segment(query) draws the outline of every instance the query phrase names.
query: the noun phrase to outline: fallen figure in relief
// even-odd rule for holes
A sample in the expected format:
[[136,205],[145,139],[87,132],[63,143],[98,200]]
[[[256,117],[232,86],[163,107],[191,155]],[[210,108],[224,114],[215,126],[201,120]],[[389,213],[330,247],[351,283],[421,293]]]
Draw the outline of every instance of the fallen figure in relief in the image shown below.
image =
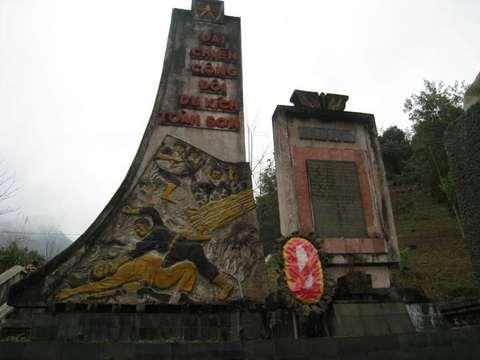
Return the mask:
[[[135,291],[140,289],[147,285],[155,288],[164,289],[169,288],[176,284],[176,294],[171,297],[171,302],[176,302],[182,294],[189,294],[193,289],[197,275],[197,268],[192,262],[188,261],[179,262],[169,267],[162,267],[163,260],[161,256],[148,254],[126,262],[119,266],[115,273],[111,276],[108,276],[101,280],[89,283],[73,288],[64,289],[57,295],[57,299],[61,301],[76,295],[91,293],[98,293],[122,287],[129,291]],[[102,275],[102,271],[109,271],[109,269],[102,270],[102,265],[105,269],[107,263],[98,265],[95,271],[95,275],[98,276]]]
[[[220,292],[217,296],[218,300],[225,301],[230,295],[233,289],[233,283],[218,271],[217,267],[206,258],[202,246],[196,241],[205,241],[211,238],[203,234],[197,235],[186,232],[174,233],[165,226],[157,210],[152,207],[143,207],[137,208],[126,205],[121,211],[128,215],[138,215],[142,216],[135,221],[134,226],[135,232],[142,239],[131,252],[110,262],[102,262],[96,265],[93,272],[95,277],[104,279],[86,284],[75,288],[62,290],[57,296],[58,300],[62,301],[79,294],[100,292],[121,287],[128,287],[130,291],[139,289],[143,287],[142,282],[155,288],[164,289],[170,288],[177,283],[177,292],[171,299],[172,304],[179,299],[181,293],[191,293],[198,273],[220,288]],[[147,254],[153,250],[166,254],[165,258]],[[151,226],[149,220],[144,215],[151,217],[154,226]]]

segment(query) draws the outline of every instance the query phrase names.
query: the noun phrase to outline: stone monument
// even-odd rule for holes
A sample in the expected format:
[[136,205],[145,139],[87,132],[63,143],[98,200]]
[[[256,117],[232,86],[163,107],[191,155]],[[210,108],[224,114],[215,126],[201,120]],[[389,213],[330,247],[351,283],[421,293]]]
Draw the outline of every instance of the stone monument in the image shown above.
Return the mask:
[[273,118],[273,129],[281,228],[282,236],[297,234],[321,241],[321,251],[327,255],[328,263],[324,264],[331,277],[337,279],[354,270],[363,272],[371,277],[372,288],[390,288],[390,276],[389,267],[397,264],[399,260],[396,234],[389,194],[373,115],[344,111],[348,96],[295,90],[291,98],[294,106],[277,106]]
[[466,111],[475,104],[480,101],[480,73],[479,73],[472,84],[469,86],[465,93],[464,98],[464,110]]
[[223,1],[193,0],[192,11],[174,9],[160,84],[152,114],[139,148],[126,177],[109,203],[89,228],[67,249],[12,289],[8,303],[16,307],[45,307],[60,303],[133,305],[146,304],[226,304],[238,302],[263,303],[266,295],[263,247],[258,238],[256,217],[249,164],[245,162],[240,19],[224,15]]
[[[349,96],[295,90],[290,100],[295,106],[277,106],[273,116],[273,131],[281,230],[283,238],[295,239],[299,236],[317,248],[322,260],[324,292],[317,302],[319,312],[324,311],[322,304],[333,299],[328,315],[329,331],[333,336],[356,336],[377,335],[414,331],[405,306],[391,288],[389,268],[399,263],[399,253],[389,193],[373,115],[369,114],[344,111]],[[305,272],[312,256],[303,254],[308,244],[297,247],[295,255],[289,255],[285,248],[291,241],[284,245],[284,264],[293,257],[302,274],[293,277],[287,273],[290,291],[294,294],[299,286],[307,294],[313,294],[316,279],[314,266]],[[333,284],[334,296],[328,299],[328,280]],[[304,307],[309,303],[301,299]]]

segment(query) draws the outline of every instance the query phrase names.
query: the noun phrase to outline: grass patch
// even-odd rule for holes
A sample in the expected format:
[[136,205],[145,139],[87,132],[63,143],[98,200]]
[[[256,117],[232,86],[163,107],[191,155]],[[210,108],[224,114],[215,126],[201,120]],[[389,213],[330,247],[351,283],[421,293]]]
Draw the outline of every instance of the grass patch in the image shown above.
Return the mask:
[[399,269],[393,271],[393,282],[396,287],[420,288],[431,300],[438,301],[460,296],[478,295],[478,290],[475,286],[470,258],[469,250],[461,236],[454,218],[450,213],[445,204],[439,203],[430,196],[419,191],[399,192],[392,188],[392,201],[402,262]]
[[1,338],[0,337],[0,342],[6,342],[17,343],[21,343],[30,342],[31,340],[31,339],[25,336],[21,335],[17,335],[15,336],[9,336]]

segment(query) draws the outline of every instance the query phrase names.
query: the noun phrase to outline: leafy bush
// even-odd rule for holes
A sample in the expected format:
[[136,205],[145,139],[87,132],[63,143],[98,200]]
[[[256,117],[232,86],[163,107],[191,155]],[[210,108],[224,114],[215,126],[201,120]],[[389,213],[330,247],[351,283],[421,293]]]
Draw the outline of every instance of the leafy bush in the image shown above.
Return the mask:
[[465,85],[456,82],[452,85],[446,86],[441,82],[427,81],[426,79],[424,83],[425,89],[407,99],[404,105],[404,109],[412,123],[413,136],[411,141],[412,155],[405,168],[409,173],[409,178],[415,181],[431,193],[444,199],[440,186],[441,178],[448,176],[449,166],[444,143],[445,131],[463,113],[462,102]]
[[12,242],[7,245],[3,247],[0,247],[0,273],[5,271],[11,267],[17,265],[25,266],[25,265],[33,263],[43,263],[44,261],[43,257],[39,255],[36,251],[25,248],[20,248],[16,242]]

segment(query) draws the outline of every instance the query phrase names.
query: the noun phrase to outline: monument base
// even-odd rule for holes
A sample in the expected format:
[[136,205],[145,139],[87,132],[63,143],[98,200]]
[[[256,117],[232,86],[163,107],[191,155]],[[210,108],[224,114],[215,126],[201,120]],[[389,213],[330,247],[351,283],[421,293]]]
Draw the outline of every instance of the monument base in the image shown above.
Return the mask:
[[265,327],[265,313],[259,309],[244,310],[213,306],[209,307],[151,306],[117,306],[113,305],[88,306],[81,304],[72,304],[67,307],[58,307],[54,309],[16,309],[15,313],[4,323],[1,329],[1,337],[6,338],[10,337],[25,338],[40,341],[99,342],[103,341],[116,342],[154,341],[210,342],[235,341],[250,339],[259,339],[267,337],[269,331]]
[[65,359],[74,360],[79,359],[103,360],[107,359],[124,360],[140,359],[144,360],[171,359],[206,359],[210,360],[221,359],[255,359],[310,360],[322,358],[333,360],[358,359],[403,359],[407,360],[442,359],[478,359],[480,355],[480,327],[467,328],[426,333],[415,333],[361,337],[259,340],[255,341],[209,342],[184,343],[180,342],[115,342],[90,342],[32,341],[23,343],[7,341],[0,343],[0,360],[36,360],[41,359],[58,360]]
[[223,342],[270,339],[386,335],[413,332],[414,328],[403,303],[386,300],[350,300],[336,300],[325,314],[306,314],[301,311],[272,306],[268,308],[264,306],[245,305],[236,307],[224,306],[199,307],[195,306],[160,306],[156,305],[138,306],[117,306],[113,305],[89,306],[82,304],[71,304],[67,307],[58,305],[55,309],[30,308],[18,309],[1,326],[1,337],[6,338],[12,337],[40,341],[95,342]]
[[331,316],[329,322],[332,336],[338,337],[373,336],[408,333],[415,331],[407,311],[405,304],[396,302],[374,303],[336,302],[332,307]]

